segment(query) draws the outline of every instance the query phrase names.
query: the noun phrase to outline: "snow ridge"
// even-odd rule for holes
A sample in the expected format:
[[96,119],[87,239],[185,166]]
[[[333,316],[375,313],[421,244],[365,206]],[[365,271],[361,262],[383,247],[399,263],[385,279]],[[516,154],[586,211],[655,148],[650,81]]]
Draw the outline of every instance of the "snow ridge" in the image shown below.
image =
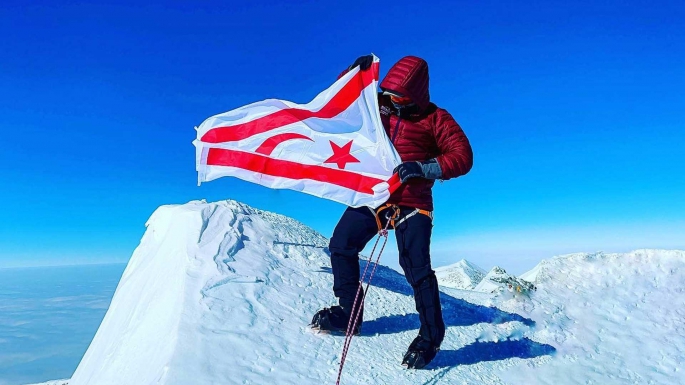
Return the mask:
[[[211,383],[216,374],[199,370],[209,364],[208,356],[234,351],[233,344],[238,344],[246,329],[252,327],[251,333],[269,333],[269,328],[260,319],[280,323],[263,303],[265,293],[272,285],[287,283],[290,288],[303,288],[312,284],[293,268],[280,269],[286,258],[297,258],[300,268],[318,269],[327,256],[322,249],[327,242],[324,237],[293,219],[255,209],[237,202],[229,201],[212,204],[196,201],[184,205],[159,207],[147,223],[148,228],[126,269],[115,294],[109,311],[71,381],[71,385],[86,384]],[[294,312],[292,301],[275,301],[290,312]],[[291,293],[293,301],[299,297],[296,293]],[[235,324],[233,330],[227,323]]]

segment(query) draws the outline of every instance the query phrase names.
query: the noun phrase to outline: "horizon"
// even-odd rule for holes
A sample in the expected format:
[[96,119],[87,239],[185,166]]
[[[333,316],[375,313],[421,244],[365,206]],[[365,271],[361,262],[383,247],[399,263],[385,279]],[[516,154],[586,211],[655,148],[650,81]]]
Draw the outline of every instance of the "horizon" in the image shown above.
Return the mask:
[[[628,254],[643,251],[661,251],[665,252],[680,251],[685,251],[677,248],[640,248],[631,250],[611,252],[602,250],[592,251],[582,251],[553,255],[540,259],[533,265],[527,267],[523,267],[523,272],[516,268],[511,269],[507,266],[502,266],[495,264],[490,266],[486,265],[482,265],[468,258],[463,258],[446,264],[436,265],[432,265],[433,269],[437,269],[450,267],[464,261],[479,268],[487,273],[496,267],[500,267],[517,276],[523,275],[534,269],[543,261],[580,254]],[[14,265],[0,265],[0,270],[21,269],[61,268],[91,266],[128,265],[129,260],[120,260],[122,261],[99,262],[93,261],[65,264],[56,264]],[[386,263],[385,259],[381,259],[380,264],[391,268],[400,274],[404,274],[398,263]],[[368,258],[368,255],[361,255],[360,259]]]
[[119,265],[127,265],[129,261],[125,260],[120,261],[102,262],[97,261],[79,262],[74,263],[56,264],[41,264],[38,261],[37,264],[27,265],[0,265],[0,269],[22,269],[45,268],[75,267],[86,266],[96,266]]
[[[624,252],[637,249],[685,249],[685,180],[676,176],[685,174],[685,99],[681,96],[685,85],[685,51],[676,47],[685,46],[685,9],[680,2],[666,2],[655,7],[639,2],[572,3],[556,1],[536,5],[439,1],[424,7],[402,0],[373,13],[363,1],[337,5],[309,2],[295,5],[276,2],[234,5],[214,2],[193,5],[180,2],[138,4],[130,1],[54,4],[43,0],[29,3],[9,2],[0,7],[0,32],[11,38],[0,41],[5,58],[0,76],[0,122],[5,140],[0,156],[0,199],[9,203],[0,215],[0,266],[60,265],[128,261],[139,242],[150,214],[161,205],[204,199],[211,201],[234,199],[254,207],[292,217],[329,237],[345,206],[292,191],[269,189],[228,177],[196,187],[194,130],[206,117],[271,97],[305,103],[334,82],[338,74],[359,56],[373,52],[381,59],[381,78],[400,57],[413,54],[426,59],[430,67],[432,101],[452,114],[470,139],[474,152],[474,169],[465,176],[434,186],[433,267],[446,266],[463,258],[483,268],[499,265],[510,271],[533,268],[538,260],[576,252]],[[398,270],[392,246],[381,262]],[[400,30],[409,14],[412,34]]]

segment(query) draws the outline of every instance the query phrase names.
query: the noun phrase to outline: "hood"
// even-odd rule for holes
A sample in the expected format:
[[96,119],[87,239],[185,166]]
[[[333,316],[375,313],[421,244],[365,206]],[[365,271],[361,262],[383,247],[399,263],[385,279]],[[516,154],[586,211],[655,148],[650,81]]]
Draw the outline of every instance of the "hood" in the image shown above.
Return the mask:
[[381,83],[380,88],[385,90],[394,91],[407,96],[411,97],[412,101],[417,104],[422,111],[428,108],[430,102],[428,66],[426,61],[418,57],[412,56],[406,56],[393,65]]

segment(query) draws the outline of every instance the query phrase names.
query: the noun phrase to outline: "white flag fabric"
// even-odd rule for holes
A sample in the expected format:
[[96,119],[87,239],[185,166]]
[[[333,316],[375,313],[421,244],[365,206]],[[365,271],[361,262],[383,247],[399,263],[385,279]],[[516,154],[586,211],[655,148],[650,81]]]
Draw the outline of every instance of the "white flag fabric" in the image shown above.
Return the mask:
[[377,96],[377,86],[379,75],[379,60],[376,56],[369,70],[362,71],[357,67],[351,70],[309,103],[302,105],[283,100],[271,99],[255,103],[208,118],[197,128],[196,151],[196,166],[199,184],[226,176],[232,176],[271,188],[296,190],[356,207],[362,206],[377,207],[384,203],[399,185],[399,178],[391,172],[402,161],[386,134],[380,119]]

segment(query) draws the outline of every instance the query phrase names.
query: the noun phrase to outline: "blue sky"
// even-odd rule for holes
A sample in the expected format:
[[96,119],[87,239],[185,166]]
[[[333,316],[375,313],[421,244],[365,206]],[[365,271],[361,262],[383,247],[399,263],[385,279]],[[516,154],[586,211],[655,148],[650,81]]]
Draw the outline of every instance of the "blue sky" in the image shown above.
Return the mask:
[[468,134],[475,152],[475,165],[470,175],[435,186],[434,265],[444,265],[464,257],[486,268],[496,263],[520,272],[543,257],[574,251],[620,251],[643,247],[685,248],[685,97],[685,6],[680,2],[538,2],[432,2],[398,1],[373,4],[366,2],[201,2],[25,2],[3,1],[0,10],[0,129],[2,133],[0,161],[0,266],[126,261],[142,236],[146,219],[158,205],[201,199],[213,201],[229,198],[291,216],[329,236],[344,208],[338,204],[290,191],[275,191],[226,177],[197,188],[192,141],[195,127],[208,116],[271,97],[305,103],[331,84],[339,72],[360,55],[373,52],[381,58],[382,76],[397,59],[409,54],[424,57],[430,65],[432,101],[450,111]]

